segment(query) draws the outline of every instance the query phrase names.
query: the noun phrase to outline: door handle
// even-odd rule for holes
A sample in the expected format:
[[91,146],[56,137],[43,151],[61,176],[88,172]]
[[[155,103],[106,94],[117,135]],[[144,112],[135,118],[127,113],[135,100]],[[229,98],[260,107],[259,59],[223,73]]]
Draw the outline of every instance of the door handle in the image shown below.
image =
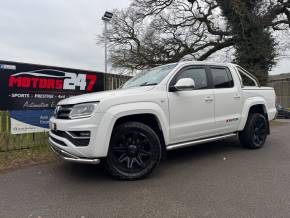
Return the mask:
[[234,99],[240,99],[242,97],[240,96],[236,95],[238,96],[234,96]]
[[207,98],[206,96],[205,100],[204,98],[205,102],[212,102],[214,100],[213,97],[208,96]]

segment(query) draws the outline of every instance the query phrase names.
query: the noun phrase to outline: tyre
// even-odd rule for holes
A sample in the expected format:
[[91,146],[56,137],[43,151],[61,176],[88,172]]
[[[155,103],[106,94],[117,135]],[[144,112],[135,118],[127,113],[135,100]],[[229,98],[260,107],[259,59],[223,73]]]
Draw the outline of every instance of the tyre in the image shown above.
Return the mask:
[[239,138],[241,143],[244,147],[252,149],[256,149],[261,148],[264,144],[266,140],[268,132],[268,122],[266,118],[262,114],[254,113],[250,113],[247,120],[244,130],[239,133]]
[[153,170],[159,163],[161,158],[161,144],[159,139],[156,133],[148,126],[142,123],[136,122],[129,122],[118,125],[113,131],[111,139],[107,157],[105,163],[105,165],[109,173],[114,177],[118,179],[129,180],[133,180],[142,178],[150,174]]

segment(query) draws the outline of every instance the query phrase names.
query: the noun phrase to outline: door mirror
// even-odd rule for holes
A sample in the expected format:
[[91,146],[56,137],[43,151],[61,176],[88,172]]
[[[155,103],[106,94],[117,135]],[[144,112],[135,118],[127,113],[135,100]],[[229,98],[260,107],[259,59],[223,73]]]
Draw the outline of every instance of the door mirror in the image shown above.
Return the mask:
[[191,78],[182,78],[181,80],[180,78],[174,86],[175,91],[180,91],[193,90],[195,87],[195,83],[193,79]]

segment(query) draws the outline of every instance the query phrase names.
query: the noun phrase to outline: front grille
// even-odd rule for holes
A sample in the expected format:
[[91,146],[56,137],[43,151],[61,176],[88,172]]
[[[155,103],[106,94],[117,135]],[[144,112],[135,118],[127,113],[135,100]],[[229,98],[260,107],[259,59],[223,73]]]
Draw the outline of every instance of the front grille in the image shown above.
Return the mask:
[[70,119],[70,117],[69,116],[71,111],[73,107],[73,105],[61,105],[57,106],[57,107],[55,115],[55,118],[60,119]]

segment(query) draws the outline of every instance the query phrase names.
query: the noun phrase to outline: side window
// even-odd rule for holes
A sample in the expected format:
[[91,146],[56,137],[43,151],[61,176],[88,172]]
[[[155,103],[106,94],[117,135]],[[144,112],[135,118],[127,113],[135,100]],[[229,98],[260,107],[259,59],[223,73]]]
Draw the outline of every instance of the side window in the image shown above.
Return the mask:
[[238,67],[237,67],[239,74],[242,80],[242,82],[241,80],[243,86],[258,86],[258,84],[256,80],[255,79],[255,78],[249,76],[250,73],[246,72],[244,72],[246,71],[242,69]]
[[234,86],[234,83],[231,74],[224,68],[217,68],[211,67],[211,71],[213,80],[214,88],[230,88]]
[[208,84],[206,72],[205,68],[190,68],[186,69],[179,74],[177,76],[175,80],[176,83],[179,79],[186,78],[190,78],[194,80],[195,84],[195,89],[203,89],[208,87]]

